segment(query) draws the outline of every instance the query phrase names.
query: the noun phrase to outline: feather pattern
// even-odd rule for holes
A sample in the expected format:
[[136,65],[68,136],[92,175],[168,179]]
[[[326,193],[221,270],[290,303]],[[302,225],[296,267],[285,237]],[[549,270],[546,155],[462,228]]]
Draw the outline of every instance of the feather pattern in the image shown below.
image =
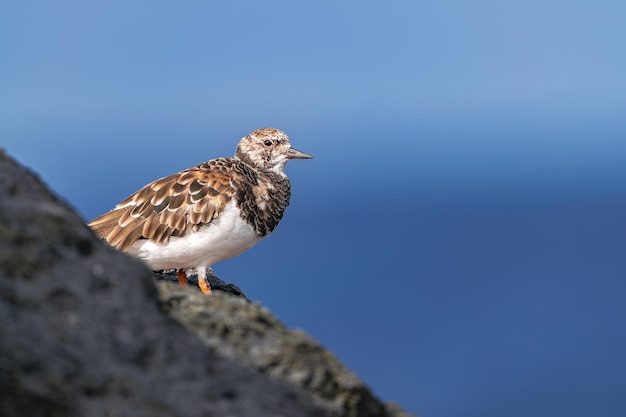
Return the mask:
[[89,225],[98,235],[120,250],[127,250],[136,239],[146,239],[161,243],[166,242],[170,236],[180,237],[194,229],[210,224],[224,208],[242,186],[247,179],[255,176],[246,165],[232,158],[219,158],[204,163],[170,176],[159,179],[145,186],[122,202],[109,212],[92,221]]
[[309,159],[313,157],[292,148],[286,133],[274,128],[257,129],[240,140],[234,158],[217,158],[155,181],[145,186],[120,203],[115,208],[92,221],[89,225],[99,236],[116,248],[130,253],[142,259],[153,269],[178,268],[181,282],[186,281],[184,269],[197,268],[200,288],[206,293],[210,292],[205,273],[214,262],[236,256],[251,247],[277,227],[290,200],[291,185],[284,172],[285,165],[291,159]]

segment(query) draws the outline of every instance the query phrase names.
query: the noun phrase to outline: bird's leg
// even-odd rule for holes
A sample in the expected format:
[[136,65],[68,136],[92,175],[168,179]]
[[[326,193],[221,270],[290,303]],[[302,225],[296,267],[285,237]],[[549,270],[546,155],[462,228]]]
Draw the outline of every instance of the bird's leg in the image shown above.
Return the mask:
[[177,270],[177,278],[180,285],[184,287],[187,287],[188,283],[187,281],[187,277],[185,269],[182,268]]
[[197,268],[198,278],[198,285],[201,290],[204,294],[208,295],[212,294],[212,290],[209,282],[206,275],[207,269],[206,267],[199,267]]

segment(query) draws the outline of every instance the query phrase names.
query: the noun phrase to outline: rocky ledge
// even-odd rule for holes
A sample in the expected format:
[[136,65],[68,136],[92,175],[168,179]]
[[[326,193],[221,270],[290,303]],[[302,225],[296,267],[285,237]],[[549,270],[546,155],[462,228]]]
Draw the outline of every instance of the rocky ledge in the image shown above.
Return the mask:
[[0,151],[0,416],[131,416],[135,417],[186,416],[409,416],[396,406],[381,403],[357,377],[338,362],[332,354],[303,332],[288,329],[261,305],[248,301],[238,287],[214,281],[215,295],[207,297],[192,287],[184,288],[168,281],[173,278],[167,274],[153,274],[140,262],[111,248],[97,239],[71,207],[50,192],[37,177]]

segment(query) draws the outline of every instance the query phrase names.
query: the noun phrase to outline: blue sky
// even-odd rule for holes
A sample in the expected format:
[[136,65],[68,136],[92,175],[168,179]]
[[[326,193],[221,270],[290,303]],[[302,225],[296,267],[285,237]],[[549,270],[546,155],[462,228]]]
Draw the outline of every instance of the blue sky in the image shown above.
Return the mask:
[[286,168],[295,188],[291,205],[276,234],[240,257],[215,265],[217,275],[240,285],[251,298],[261,301],[290,326],[302,328],[334,351],[385,400],[392,400],[425,417],[623,414],[626,367],[624,320],[626,199],[626,54],[624,50],[626,3],[603,1],[465,1],[321,2],[278,1],[188,2],[106,1],[8,2],[0,17],[0,146],[36,171],[87,219],[97,216],[149,181],[217,156],[231,155],[238,139],[253,129],[271,125],[287,131],[295,147],[317,157],[311,161],[294,161]]

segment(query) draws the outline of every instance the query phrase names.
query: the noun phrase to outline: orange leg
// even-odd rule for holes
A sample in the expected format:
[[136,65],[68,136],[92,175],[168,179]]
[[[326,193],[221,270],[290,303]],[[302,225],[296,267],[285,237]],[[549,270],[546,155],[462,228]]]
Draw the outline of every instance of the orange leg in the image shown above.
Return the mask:
[[209,282],[206,276],[206,268],[202,267],[198,267],[198,283],[199,287],[204,294],[208,295],[212,294],[212,290]]
[[187,287],[188,284],[185,269],[181,269],[183,268],[177,270],[177,278],[180,285],[184,287]]
[[211,295],[212,294],[212,290],[209,282],[205,279],[199,279],[198,282],[200,288],[203,293],[207,295]]

